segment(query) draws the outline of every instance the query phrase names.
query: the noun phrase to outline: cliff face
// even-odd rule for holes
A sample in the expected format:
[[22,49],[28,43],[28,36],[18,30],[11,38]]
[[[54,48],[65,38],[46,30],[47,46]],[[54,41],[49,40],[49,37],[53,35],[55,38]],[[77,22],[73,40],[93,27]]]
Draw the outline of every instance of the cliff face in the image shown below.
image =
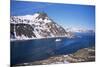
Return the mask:
[[48,16],[46,13],[35,13],[34,15],[30,15],[20,16],[11,16],[10,21],[10,28],[11,32],[10,30],[11,35],[11,39],[25,39],[36,38],[40,38],[55,37],[63,37],[61,36],[71,37],[71,35],[67,32],[66,32],[64,28],[59,25],[50,18]]

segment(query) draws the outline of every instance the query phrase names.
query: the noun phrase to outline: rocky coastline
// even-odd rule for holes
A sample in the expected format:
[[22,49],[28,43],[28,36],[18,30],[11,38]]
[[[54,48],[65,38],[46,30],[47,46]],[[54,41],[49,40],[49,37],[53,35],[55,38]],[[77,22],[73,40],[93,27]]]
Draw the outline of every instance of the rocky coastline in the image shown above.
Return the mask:
[[54,56],[47,59],[46,59],[39,61],[32,62],[28,63],[18,64],[13,67],[20,66],[25,66],[38,65],[42,65],[55,64],[65,64],[72,63],[85,62],[94,62],[95,60],[95,47],[90,47],[88,48],[84,48],[79,50],[72,54],[64,55]]

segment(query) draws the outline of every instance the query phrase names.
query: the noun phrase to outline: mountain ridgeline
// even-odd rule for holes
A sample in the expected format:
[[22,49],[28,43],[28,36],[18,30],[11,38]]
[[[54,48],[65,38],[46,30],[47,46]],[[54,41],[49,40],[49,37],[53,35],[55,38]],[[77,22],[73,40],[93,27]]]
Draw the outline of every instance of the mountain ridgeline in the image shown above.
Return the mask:
[[20,40],[27,39],[42,38],[57,37],[71,37],[73,36],[62,27],[59,25],[54,21],[50,18],[48,16],[46,13],[40,12],[42,13],[36,13],[32,15],[17,16],[11,16],[10,19],[10,30],[11,36],[10,34],[11,39],[17,39],[19,40],[22,39]]

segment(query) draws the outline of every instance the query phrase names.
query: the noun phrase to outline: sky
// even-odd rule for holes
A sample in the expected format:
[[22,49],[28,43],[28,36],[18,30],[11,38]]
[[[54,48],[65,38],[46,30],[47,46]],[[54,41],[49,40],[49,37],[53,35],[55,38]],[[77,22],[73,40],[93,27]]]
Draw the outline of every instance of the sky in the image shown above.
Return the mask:
[[95,6],[91,5],[92,6],[88,5],[84,5],[68,4],[52,3],[48,3],[44,2],[46,3],[40,2],[33,2],[17,1],[11,1],[11,7],[10,9],[11,13],[10,11],[11,16],[15,16],[28,15],[32,15],[37,12],[43,12],[47,13],[49,17],[55,21],[57,23],[65,28],[71,27],[74,28],[78,28],[89,29],[93,29],[94,31],[95,27]]

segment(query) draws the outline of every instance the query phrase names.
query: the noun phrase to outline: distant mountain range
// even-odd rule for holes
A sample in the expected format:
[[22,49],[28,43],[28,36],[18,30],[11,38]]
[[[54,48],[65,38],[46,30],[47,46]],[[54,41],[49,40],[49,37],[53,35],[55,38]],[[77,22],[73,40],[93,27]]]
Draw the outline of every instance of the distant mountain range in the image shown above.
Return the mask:
[[10,35],[11,39],[23,40],[28,39],[46,38],[53,37],[66,37],[71,38],[72,36],[72,34],[71,34],[67,31],[61,26],[54,21],[49,17],[48,16],[46,13],[42,12],[38,12],[32,15],[17,16],[11,16],[10,19],[10,31],[11,37]]
[[89,29],[77,28],[67,28],[66,31],[69,32],[76,33],[74,32],[79,33],[95,33],[95,30]]

